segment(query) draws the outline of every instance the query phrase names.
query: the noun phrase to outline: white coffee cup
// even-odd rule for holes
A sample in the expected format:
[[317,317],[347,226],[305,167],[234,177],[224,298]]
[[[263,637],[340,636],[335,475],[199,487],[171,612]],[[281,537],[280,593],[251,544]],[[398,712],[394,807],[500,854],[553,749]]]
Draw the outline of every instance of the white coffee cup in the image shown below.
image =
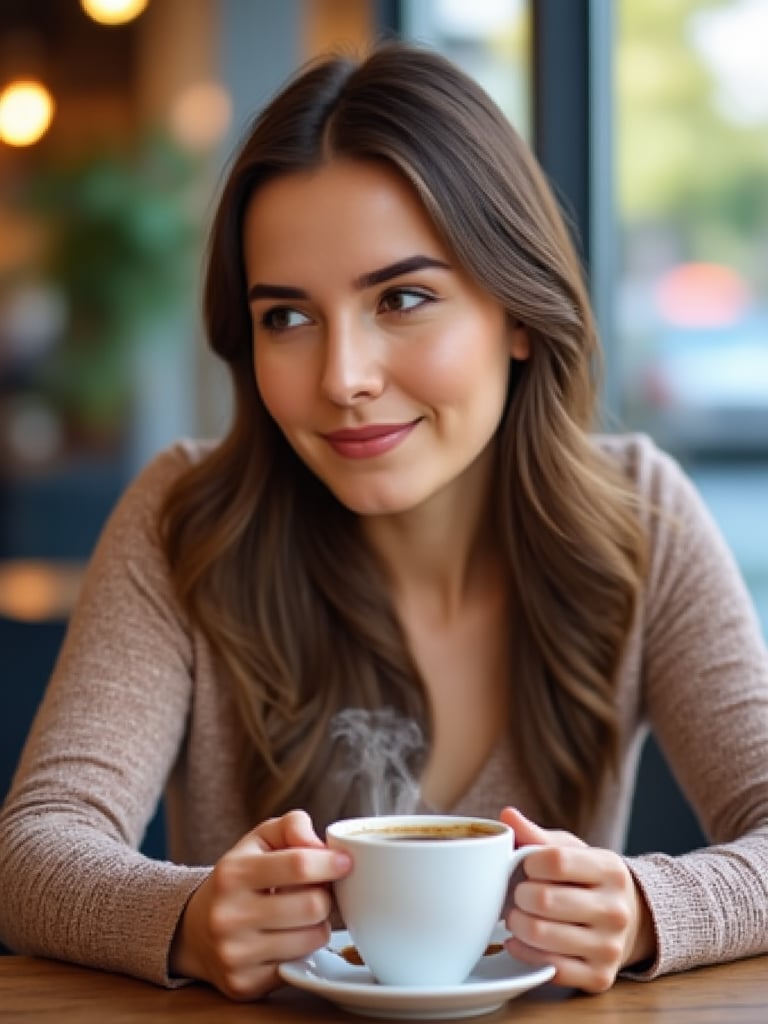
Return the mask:
[[392,986],[449,986],[463,983],[482,954],[502,913],[510,876],[535,845],[514,849],[514,831],[501,821],[448,815],[393,815],[336,821],[327,828],[326,839],[330,848],[347,851],[354,861],[350,874],[333,884],[340,913],[360,956],[380,983]]

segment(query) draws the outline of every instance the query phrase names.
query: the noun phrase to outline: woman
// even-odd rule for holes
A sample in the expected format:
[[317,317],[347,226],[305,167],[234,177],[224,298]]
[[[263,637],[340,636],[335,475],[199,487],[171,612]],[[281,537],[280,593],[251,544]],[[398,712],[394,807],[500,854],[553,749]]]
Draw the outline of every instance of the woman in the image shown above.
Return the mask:
[[[553,963],[559,983],[595,992],[608,988],[622,968],[642,977],[768,950],[768,659],[754,613],[730,556],[688,481],[647,439],[592,436],[598,345],[580,271],[555,203],[529,151],[481,89],[440,56],[390,43],[360,63],[331,58],[299,74],[257,119],[231,169],[212,229],[205,297],[207,337],[232,370],[236,414],[219,444],[182,444],[156,459],[123,498],[100,542],[52,682],[27,745],[2,821],[0,933],[13,948],[121,970],[169,985],[197,977],[237,999],[257,998],[277,984],[276,963],[309,953],[329,938],[329,884],[351,867],[318,839],[329,820],[370,809],[371,794],[343,772],[345,751],[332,740],[340,712],[394,713],[423,730],[427,746],[409,758],[426,807],[504,817],[522,842],[538,842],[508,915],[510,953],[530,964]],[[649,722],[716,846],[680,857],[620,857],[640,743]],[[164,788],[172,863],[149,862],[135,850]]]

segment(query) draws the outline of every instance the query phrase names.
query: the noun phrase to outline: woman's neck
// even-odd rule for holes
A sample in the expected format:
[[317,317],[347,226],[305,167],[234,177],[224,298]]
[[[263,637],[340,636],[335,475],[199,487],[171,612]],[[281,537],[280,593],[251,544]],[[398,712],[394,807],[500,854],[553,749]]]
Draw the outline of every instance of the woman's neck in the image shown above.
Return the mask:
[[470,468],[457,483],[431,498],[427,503],[400,515],[368,518],[362,522],[365,535],[387,571],[391,584],[395,603],[401,610],[419,608],[419,614],[444,623],[458,615],[467,602],[486,589],[491,581],[498,582],[499,564],[496,523],[489,500],[492,459],[489,453]]

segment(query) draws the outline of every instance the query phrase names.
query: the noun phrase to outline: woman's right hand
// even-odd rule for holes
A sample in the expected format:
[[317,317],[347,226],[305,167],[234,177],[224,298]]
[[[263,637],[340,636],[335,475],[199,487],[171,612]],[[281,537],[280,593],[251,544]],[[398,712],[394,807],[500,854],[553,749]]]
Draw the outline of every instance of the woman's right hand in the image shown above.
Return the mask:
[[171,975],[208,981],[231,999],[243,1001],[259,998],[281,983],[277,971],[278,963],[302,957],[327,943],[330,937],[331,883],[347,873],[352,865],[348,855],[329,850],[316,834],[308,815],[302,811],[293,811],[255,827],[218,861],[212,872],[191,897],[182,916],[170,951],[169,968]]

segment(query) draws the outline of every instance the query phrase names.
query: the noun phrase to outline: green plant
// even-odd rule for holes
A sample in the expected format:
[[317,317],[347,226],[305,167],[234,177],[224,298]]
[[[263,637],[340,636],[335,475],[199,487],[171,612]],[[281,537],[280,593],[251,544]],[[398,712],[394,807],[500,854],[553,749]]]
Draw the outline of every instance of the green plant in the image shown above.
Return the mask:
[[145,338],[158,336],[150,328],[169,314],[191,293],[200,219],[192,197],[197,168],[193,159],[163,138],[149,137],[132,154],[98,153],[65,166],[48,167],[28,184],[25,206],[43,221],[49,242],[44,274],[63,296],[68,312],[66,329],[39,370],[37,386],[67,424],[82,433],[109,434],[124,420],[132,395],[132,356]]

